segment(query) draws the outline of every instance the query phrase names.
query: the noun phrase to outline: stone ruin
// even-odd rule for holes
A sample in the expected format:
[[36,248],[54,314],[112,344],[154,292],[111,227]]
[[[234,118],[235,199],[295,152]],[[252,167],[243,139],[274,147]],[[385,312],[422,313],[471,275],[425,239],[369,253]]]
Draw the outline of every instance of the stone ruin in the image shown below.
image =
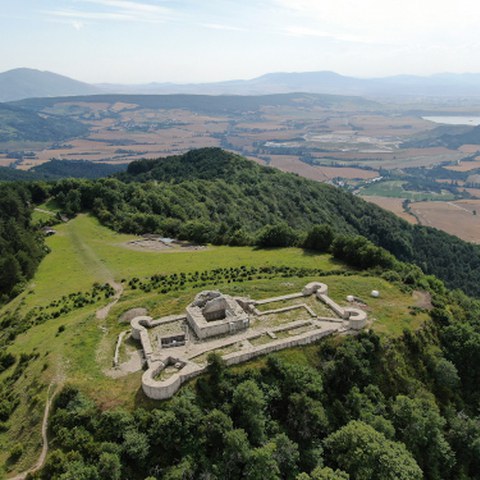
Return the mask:
[[[138,316],[131,320],[131,336],[140,342],[147,367],[142,377],[142,387],[145,394],[152,399],[165,399],[171,397],[184,382],[204,372],[207,366],[206,357],[211,351],[220,354],[227,365],[231,365],[286,348],[312,343],[328,335],[361,330],[367,323],[367,313],[358,308],[340,306],[328,296],[328,285],[313,281],[305,286],[302,292],[260,300],[229,296],[218,291],[203,291],[188,305],[184,314],[165,317],[155,320],[147,316]],[[264,320],[296,310],[302,313],[291,319],[275,322]],[[267,310],[260,310],[269,303],[295,301],[295,304]],[[309,305],[305,303],[308,296],[313,298]],[[332,313],[328,316],[323,314],[324,310]]]
[[239,331],[247,329],[249,325],[249,318],[239,301],[228,295],[225,295],[217,291],[203,291],[196,296],[194,301],[186,308],[186,315],[188,323],[199,339],[206,339],[212,337],[228,334],[233,334]]

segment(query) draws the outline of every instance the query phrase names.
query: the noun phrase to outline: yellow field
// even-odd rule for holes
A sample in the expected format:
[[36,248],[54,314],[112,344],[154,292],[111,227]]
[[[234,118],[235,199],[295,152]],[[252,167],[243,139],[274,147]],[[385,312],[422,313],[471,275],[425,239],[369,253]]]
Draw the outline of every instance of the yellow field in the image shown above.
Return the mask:
[[[410,204],[412,212],[416,214],[422,224],[440,229],[473,243],[480,243],[480,200],[463,200],[452,202],[421,202]],[[478,215],[473,213],[478,211]]]
[[375,204],[386,210],[388,210],[411,223],[414,224],[418,223],[415,217],[409,213],[404,211],[403,204],[405,199],[401,198],[386,197],[378,196],[363,196],[362,198],[365,200]]

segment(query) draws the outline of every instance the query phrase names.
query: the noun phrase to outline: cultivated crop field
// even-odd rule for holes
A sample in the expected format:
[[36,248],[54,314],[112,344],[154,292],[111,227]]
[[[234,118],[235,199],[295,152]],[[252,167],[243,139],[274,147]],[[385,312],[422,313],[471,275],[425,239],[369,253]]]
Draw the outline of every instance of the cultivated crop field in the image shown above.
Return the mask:
[[[476,241],[475,229],[460,217],[454,226],[448,202],[469,197],[480,198],[477,187],[480,182],[479,145],[466,144],[452,146],[436,141],[435,132],[439,125],[423,118],[421,105],[414,105],[418,115],[411,112],[406,105],[384,105],[353,97],[328,97],[294,94],[272,101],[265,97],[248,97],[156,96],[111,96],[32,100],[34,109],[40,113],[60,115],[88,126],[88,132],[81,137],[49,143],[12,142],[0,145],[0,167],[15,163],[16,168],[27,170],[51,159],[78,160],[123,164],[142,158],[154,158],[183,153],[193,148],[217,146],[239,153],[256,162],[318,181],[334,183],[370,199],[375,203],[412,222],[418,222],[444,229],[465,239]],[[414,202],[433,201],[440,202],[427,212],[427,207],[419,206],[417,219],[401,207],[403,200]],[[469,107],[446,105],[424,105],[425,109],[461,114],[471,113]],[[405,175],[416,180],[418,172],[435,184],[418,187],[405,188]],[[442,167],[452,176],[430,177],[427,169]],[[447,187],[454,183],[459,190],[455,193]]]
[[403,206],[405,198],[384,197],[380,196],[363,196],[364,199],[394,213],[398,216],[404,219],[413,224],[418,223],[417,219],[411,214],[405,211]]
[[480,200],[463,200],[465,201],[445,202],[424,202],[412,203],[410,206],[412,211],[417,217],[423,225],[432,226],[438,228],[469,242],[480,243]]

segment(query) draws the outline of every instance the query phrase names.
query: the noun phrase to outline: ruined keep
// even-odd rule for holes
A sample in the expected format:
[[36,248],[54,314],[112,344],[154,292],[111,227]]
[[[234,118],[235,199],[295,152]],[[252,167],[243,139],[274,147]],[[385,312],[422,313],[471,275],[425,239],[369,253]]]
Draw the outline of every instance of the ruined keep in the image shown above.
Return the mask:
[[217,291],[205,291],[198,294],[195,299],[186,309],[186,315],[188,323],[199,339],[204,339],[216,336],[228,334],[233,334],[239,331],[247,329],[249,325],[249,317],[238,301],[231,296],[222,294]]

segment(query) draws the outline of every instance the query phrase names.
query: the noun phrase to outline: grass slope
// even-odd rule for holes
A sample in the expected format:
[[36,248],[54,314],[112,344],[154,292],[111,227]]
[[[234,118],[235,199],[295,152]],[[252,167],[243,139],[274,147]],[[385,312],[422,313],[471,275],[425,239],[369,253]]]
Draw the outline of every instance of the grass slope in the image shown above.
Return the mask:
[[[145,399],[140,387],[141,371],[118,379],[112,379],[103,372],[111,366],[117,334],[129,327],[117,321],[122,312],[134,307],[145,306],[154,317],[182,311],[196,293],[204,288],[219,288],[227,293],[258,298],[298,291],[308,282],[319,277],[280,277],[238,282],[222,282],[194,287],[188,286],[162,294],[158,290],[147,293],[124,284],[125,290],[120,300],[105,320],[96,320],[95,311],[109,301],[104,299],[33,327],[18,337],[8,350],[18,357],[22,354],[35,355],[14,387],[20,403],[0,435],[0,463],[5,463],[11,448],[18,442],[23,443],[25,452],[17,463],[7,468],[13,473],[30,466],[40,448],[40,426],[47,387],[51,382],[60,383],[67,382],[78,386],[105,408],[120,405],[128,408],[155,403]],[[417,328],[427,317],[427,313],[411,314],[416,298],[383,280],[360,273],[345,277],[334,273],[344,268],[327,255],[320,255],[293,248],[283,249],[260,250],[249,247],[210,247],[204,250],[168,253],[130,250],[124,243],[137,237],[115,233],[100,225],[96,219],[87,215],[80,215],[74,220],[56,227],[58,233],[46,240],[51,251],[42,262],[29,289],[0,312],[19,307],[19,317],[35,305],[44,305],[72,292],[89,289],[93,282],[127,279],[133,276],[146,277],[156,273],[175,273],[211,270],[220,267],[260,266],[269,265],[319,268],[326,273],[322,279],[329,285],[332,297],[342,303],[347,292],[366,299],[375,330],[387,335],[399,335],[403,328]],[[300,362],[307,361],[309,348],[285,351],[282,355],[295,358]],[[380,299],[369,299],[369,293],[374,287],[382,292]],[[0,381],[10,373],[10,369],[0,375]],[[256,365],[260,359],[250,365]]]
[[[279,277],[273,278],[254,278],[250,281],[210,283],[195,287],[187,285],[181,289],[162,294],[158,290],[147,293],[124,284],[125,290],[119,302],[111,311],[106,320],[98,320],[95,315],[96,310],[109,301],[104,299],[33,327],[18,337],[8,350],[18,357],[22,354],[35,355],[14,387],[20,403],[0,434],[0,463],[5,464],[12,447],[20,441],[24,447],[24,453],[18,462],[4,468],[12,473],[20,471],[33,463],[40,446],[40,425],[48,384],[68,382],[77,385],[105,408],[120,405],[130,408],[151,405],[140,390],[141,371],[118,379],[109,378],[105,373],[111,366],[117,334],[129,327],[117,321],[122,312],[134,307],[145,306],[153,317],[181,312],[197,292],[206,288],[218,288],[227,293],[261,298],[300,290],[308,282],[319,277]],[[428,314],[412,315],[412,309],[416,301],[411,295],[376,277],[362,276],[361,272],[346,277],[334,273],[345,268],[327,255],[320,255],[294,248],[261,250],[250,247],[209,247],[204,250],[168,253],[132,250],[124,244],[137,237],[116,233],[100,225],[93,216],[80,215],[72,221],[56,226],[57,234],[46,239],[51,251],[42,262],[29,289],[3,309],[0,314],[17,307],[20,317],[36,305],[44,305],[72,292],[88,290],[93,283],[132,277],[147,277],[155,273],[176,273],[209,270],[221,267],[260,266],[268,265],[317,268],[325,272],[324,281],[329,284],[332,297],[342,303],[347,293],[366,299],[375,330],[386,335],[399,335],[403,328],[417,328]],[[293,349],[281,354],[305,361],[309,349]],[[369,299],[369,293],[374,287],[383,293],[380,299]],[[0,375],[0,381],[10,373],[10,369]]]
[[163,252],[133,250],[126,245],[129,241],[138,240],[138,236],[120,234],[100,225],[97,219],[89,215],[79,215],[73,220],[55,227],[57,234],[46,239],[46,243],[52,251],[41,264],[33,280],[31,292],[26,298],[26,305],[30,306],[47,303],[53,299],[73,292],[89,289],[93,282],[119,281],[125,278],[150,276],[157,273],[168,274],[178,272],[190,272],[207,270],[220,266],[224,267],[278,265],[286,265],[331,270],[343,267],[327,255],[316,255],[294,248],[279,250],[273,249],[269,250],[246,247],[210,246],[204,250]]

